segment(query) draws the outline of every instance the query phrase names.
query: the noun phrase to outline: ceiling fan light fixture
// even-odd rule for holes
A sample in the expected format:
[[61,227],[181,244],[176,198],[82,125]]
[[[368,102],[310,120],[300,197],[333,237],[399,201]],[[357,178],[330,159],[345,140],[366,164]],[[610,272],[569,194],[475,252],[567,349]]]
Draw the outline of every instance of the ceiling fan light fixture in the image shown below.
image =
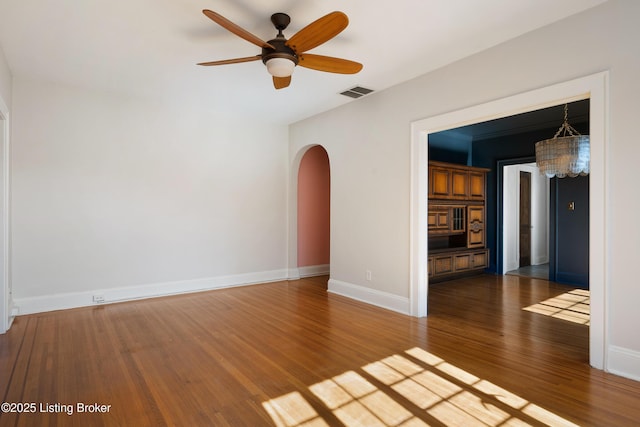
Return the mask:
[[267,60],[265,64],[269,73],[270,74],[275,77],[287,77],[291,76],[294,70],[296,63],[290,59],[281,57],[275,57]]

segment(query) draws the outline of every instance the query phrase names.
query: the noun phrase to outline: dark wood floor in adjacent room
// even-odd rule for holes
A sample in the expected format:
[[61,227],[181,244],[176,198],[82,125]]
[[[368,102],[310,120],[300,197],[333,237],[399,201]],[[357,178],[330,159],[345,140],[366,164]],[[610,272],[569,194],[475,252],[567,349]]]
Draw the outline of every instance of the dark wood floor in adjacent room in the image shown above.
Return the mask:
[[[315,426],[330,425],[365,426],[524,425],[637,426],[640,419],[640,383],[592,369],[588,364],[588,325],[522,309],[565,293],[571,288],[525,277],[489,275],[430,285],[429,316],[420,320],[326,293],[327,276],[18,317],[9,333],[0,336],[0,390],[3,402],[36,404],[35,413],[0,412],[0,426]],[[103,405],[104,413],[78,412],[78,403]]]

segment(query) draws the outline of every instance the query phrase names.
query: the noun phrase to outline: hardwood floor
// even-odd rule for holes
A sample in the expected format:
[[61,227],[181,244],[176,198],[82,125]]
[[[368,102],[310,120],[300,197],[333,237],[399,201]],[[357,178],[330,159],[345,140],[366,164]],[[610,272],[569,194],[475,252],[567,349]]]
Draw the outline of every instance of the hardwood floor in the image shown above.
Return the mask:
[[[595,370],[588,366],[588,326],[522,309],[566,292],[568,288],[541,280],[512,276],[481,276],[430,285],[429,316],[418,320],[325,292],[327,277],[298,280],[18,317],[9,333],[0,336],[0,391],[4,402],[16,403],[11,409],[34,409],[35,413],[0,412],[0,426],[211,426],[268,426],[337,425],[358,426],[529,425],[632,426],[640,421],[640,383]],[[17,403],[36,404],[19,408]]]

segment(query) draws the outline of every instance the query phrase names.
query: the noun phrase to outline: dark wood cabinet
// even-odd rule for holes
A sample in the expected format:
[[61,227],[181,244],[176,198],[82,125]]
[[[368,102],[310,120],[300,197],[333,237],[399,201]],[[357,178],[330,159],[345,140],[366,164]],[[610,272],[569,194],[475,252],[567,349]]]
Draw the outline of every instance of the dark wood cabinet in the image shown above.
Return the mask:
[[429,162],[429,194],[428,223],[429,245],[428,273],[431,280],[442,280],[481,271],[489,265],[489,250],[485,248],[485,198],[486,174],[489,169],[439,162]]

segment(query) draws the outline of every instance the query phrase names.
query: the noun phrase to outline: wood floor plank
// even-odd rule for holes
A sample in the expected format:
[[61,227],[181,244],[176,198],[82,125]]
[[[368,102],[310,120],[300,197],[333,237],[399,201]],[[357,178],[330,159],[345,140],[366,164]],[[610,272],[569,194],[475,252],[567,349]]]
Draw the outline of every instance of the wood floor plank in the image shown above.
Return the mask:
[[[416,319],[326,292],[327,276],[18,317],[9,333],[0,336],[0,390],[5,402],[33,402],[39,405],[70,405],[34,414],[0,413],[0,426],[169,426],[176,425],[259,426],[343,425],[340,420],[373,420],[380,425],[454,425],[458,420],[477,425],[525,425],[636,426],[640,417],[640,383],[595,370],[588,365],[588,326],[525,310],[528,306],[564,294],[569,288],[538,279],[487,275],[430,285],[428,318]],[[77,412],[78,403],[110,405],[106,413]],[[72,416],[61,409],[73,407]]]

